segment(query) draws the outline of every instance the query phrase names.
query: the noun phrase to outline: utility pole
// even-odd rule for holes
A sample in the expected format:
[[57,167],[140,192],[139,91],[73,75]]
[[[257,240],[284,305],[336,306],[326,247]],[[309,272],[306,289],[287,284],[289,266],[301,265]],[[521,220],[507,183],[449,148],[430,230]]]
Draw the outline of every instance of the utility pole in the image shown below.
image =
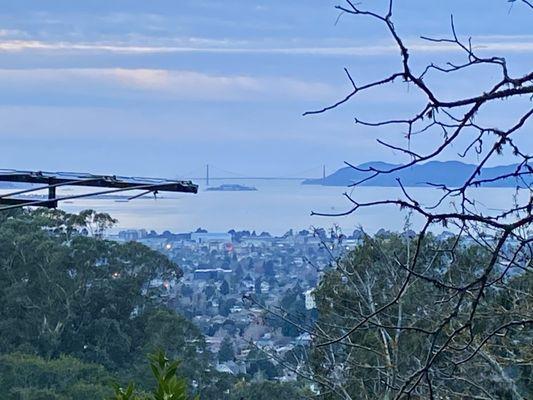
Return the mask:
[[48,188],[48,198],[50,201],[48,207],[53,208],[57,208],[58,204],[58,202],[56,201],[52,201],[56,199],[56,187],[50,184],[50,185]]
[[209,186],[209,164],[207,164],[206,167],[206,186]]
[[322,182],[324,185],[326,178],[326,167],[327,166],[323,165]]

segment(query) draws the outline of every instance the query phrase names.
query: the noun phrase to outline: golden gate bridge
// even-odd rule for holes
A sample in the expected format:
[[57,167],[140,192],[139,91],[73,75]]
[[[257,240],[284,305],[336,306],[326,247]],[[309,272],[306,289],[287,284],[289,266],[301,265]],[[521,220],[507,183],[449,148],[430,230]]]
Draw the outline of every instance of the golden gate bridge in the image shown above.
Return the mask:
[[[127,198],[129,201],[151,193],[155,196],[160,192],[198,193],[198,185],[194,184],[193,180],[205,181],[207,187],[211,181],[238,180],[268,180],[272,181],[293,180],[303,180],[317,177],[310,174],[316,173],[320,167],[309,168],[291,175],[265,176],[249,176],[217,167],[207,164],[204,171],[205,175],[200,177],[197,170],[172,179],[137,177],[129,177],[113,175],[100,175],[87,173],[27,171],[8,169],[0,169],[0,182],[28,185],[18,190],[0,193],[0,212],[28,206],[37,207],[56,208],[59,202],[70,200],[108,195],[132,191],[139,193]],[[78,187],[94,188],[91,192],[63,195],[58,195],[57,188]],[[323,180],[326,175],[325,165],[321,166]],[[36,194],[46,190],[46,196]]]
[[258,175],[249,175],[221,168],[212,164],[208,164],[203,167],[198,168],[187,173],[176,176],[179,179],[185,179],[205,182],[208,187],[212,181],[243,180],[270,180],[274,181],[293,180],[302,181],[308,179],[325,179],[326,175],[326,165],[321,165],[317,166],[293,173],[284,175],[274,175],[270,176]]

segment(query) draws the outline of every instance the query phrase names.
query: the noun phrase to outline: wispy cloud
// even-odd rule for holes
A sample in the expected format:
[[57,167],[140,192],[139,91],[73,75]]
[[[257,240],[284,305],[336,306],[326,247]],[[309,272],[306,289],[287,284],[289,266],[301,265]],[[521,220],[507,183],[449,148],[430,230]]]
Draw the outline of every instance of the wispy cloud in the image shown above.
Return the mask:
[[117,97],[123,96],[128,99],[137,92],[144,96],[149,96],[162,99],[191,100],[247,100],[298,99],[323,101],[335,97],[339,89],[320,82],[310,82],[287,77],[261,77],[241,75],[215,75],[183,70],[105,68],[82,68],[62,69],[0,69],[0,87],[4,92],[9,91],[16,92],[38,90],[42,93],[67,94],[73,93],[77,95]]
[[19,39],[28,37],[29,35],[28,33],[20,30],[14,29],[8,29],[0,28],[0,38],[3,39]]
[[[329,46],[266,46],[262,43],[253,43],[225,41],[197,38],[193,38],[180,45],[165,44],[161,45],[152,45],[111,42],[50,42],[35,40],[0,40],[0,52],[42,51],[47,52],[76,52],[134,54],[194,53],[249,54],[263,54],[333,56],[372,56],[392,54],[398,51],[396,46],[385,44],[381,45]],[[533,52],[533,36],[515,36],[479,37],[474,42],[474,49],[481,51],[524,52]],[[408,47],[413,51],[427,53],[450,52],[462,51],[456,46],[448,43],[430,43],[417,40],[408,41]]]

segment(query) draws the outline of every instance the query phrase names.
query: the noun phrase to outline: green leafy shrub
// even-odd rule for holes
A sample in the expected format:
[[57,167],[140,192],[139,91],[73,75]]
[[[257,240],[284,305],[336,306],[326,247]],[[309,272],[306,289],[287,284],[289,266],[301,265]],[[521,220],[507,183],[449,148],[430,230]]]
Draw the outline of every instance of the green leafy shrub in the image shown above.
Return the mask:
[[[154,377],[156,381],[156,385],[153,394],[147,395],[135,392],[134,383],[130,383],[125,389],[119,386],[115,386],[115,395],[110,400],[190,400],[187,391],[187,381],[183,378],[178,378],[177,373],[180,362],[177,360],[172,361],[168,359],[163,351],[159,351],[150,357],[150,366]],[[198,396],[193,400],[199,400]]]

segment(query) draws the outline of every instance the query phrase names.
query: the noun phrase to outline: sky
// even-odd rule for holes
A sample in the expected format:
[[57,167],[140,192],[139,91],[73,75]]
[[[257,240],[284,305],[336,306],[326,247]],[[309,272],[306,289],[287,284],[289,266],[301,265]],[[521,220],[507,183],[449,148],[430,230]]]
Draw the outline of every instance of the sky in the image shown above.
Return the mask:
[[[83,1],[61,0],[3,0],[0,15],[0,168],[57,171],[73,171],[169,177],[202,176],[206,163],[211,165],[215,175],[280,176],[320,176],[323,164],[331,173],[346,161],[356,164],[374,160],[405,162],[403,156],[377,146],[376,137],[384,137],[393,143],[403,143],[401,128],[374,130],[354,124],[354,116],[368,120],[409,115],[425,101],[406,85],[400,83],[368,92],[342,107],[322,115],[302,116],[305,111],[321,108],[345,96],[351,88],[342,68],[347,68],[358,84],[385,77],[400,68],[398,53],[383,27],[369,20],[340,13],[333,6],[344,3],[327,0],[99,0]],[[415,67],[421,68],[426,62],[464,61],[464,55],[448,45],[423,43],[419,36],[445,37],[450,34],[450,14],[454,15],[456,27],[462,38],[470,37],[481,53],[507,57],[513,74],[529,70],[533,60],[533,32],[530,8],[503,0],[398,1],[394,11],[395,25],[410,47]],[[443,98],[451,99],[487,88],[498,77],[495,70],[481,69],[445,82],[435,77],[428,80]],[[514,105],[503,105],[480,115],[504,127],[512,123]],[[417,149],[428,150],[436,138],[427,136],[416,142]],[[383,11],[384,1],[362,1],[361,6]],[[532,134],[519,139],[531,149],[533,145]],[[513,162],[511,156],[503,156],[501,163]],[[452,152],[442,156],[448,160],[457,156]]]

